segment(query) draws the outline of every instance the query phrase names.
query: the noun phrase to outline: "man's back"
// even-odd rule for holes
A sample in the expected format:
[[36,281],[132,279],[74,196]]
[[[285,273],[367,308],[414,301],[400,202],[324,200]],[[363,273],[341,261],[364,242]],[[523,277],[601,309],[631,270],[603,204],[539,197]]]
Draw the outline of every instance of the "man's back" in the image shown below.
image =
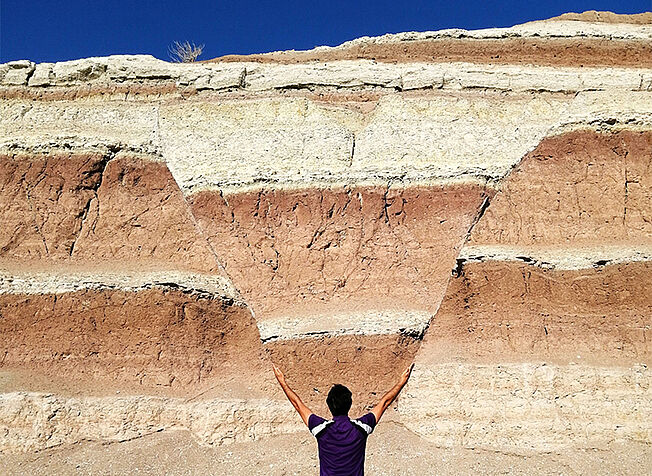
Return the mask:
[[330,411],[333,416],[333,420],[326,420],[314,414],[288,385],[282,372],[275,364],[273,367],[275,376],[289,400],[318,441],[320,464],[320,474],[324,476],[351,475],[360,476],[364,475],[364,462],[367,436],[371,433],[385,411],[396,398],[409,379],[414,364],[411,364],[401,375],[399,382],[391,388],[371,410],[371,412],[356,420],[349,419],[348,413],[352,405],[352,392],[343,385],[335,384],[329,391],[326,402]]
[[376,419],[373,413],[369,413],[358,419],[352,420],[346,415],[335,416],[332,420],[327,420],[312,413],[308,420],[308,427],[317,440],[318,444],[321,476],[337,476],[341,475],[352,476],[362,476],[364,472],[365,449],[367,437],[373,430],[376,424]]

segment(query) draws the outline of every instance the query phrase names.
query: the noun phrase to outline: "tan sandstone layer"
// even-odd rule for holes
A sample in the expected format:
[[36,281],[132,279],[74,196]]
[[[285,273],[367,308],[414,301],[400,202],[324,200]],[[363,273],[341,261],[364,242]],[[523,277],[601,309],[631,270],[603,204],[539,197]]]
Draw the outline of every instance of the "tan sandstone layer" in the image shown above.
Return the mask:
[[566,21],[594,22],[617,23],[648,24],[652,23],[652,12],[647,12],[635,14],[619,14],[608,11],[600,11],[591,10],[579,13],[570,12],[542,21],[552,22],[561,20]]
[[367,59],[380,62],[397,63],[424,62],[430,63],[467,62],[506,65],[575,66],[591,67],[608,65],[639,68],[649,68],[652,64],[652,46],[649,41],[615,41],[607,39],[536,39],[532,38],[506,39],[443,39],[377,44],[373,43],[342,47],[341,49],[282,52],[246,55],[230,55],[216,58],[210,61],[219,62],[250,62],[292,64],[315,62]]

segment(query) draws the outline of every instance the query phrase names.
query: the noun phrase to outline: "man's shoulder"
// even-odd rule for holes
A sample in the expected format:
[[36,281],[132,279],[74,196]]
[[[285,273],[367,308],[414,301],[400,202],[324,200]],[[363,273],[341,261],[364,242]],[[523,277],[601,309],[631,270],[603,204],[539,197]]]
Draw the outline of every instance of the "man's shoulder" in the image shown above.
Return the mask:
[[375,415],[371,412],[369,412],[364,415],[356,419],[352,419],[351,421],[365,432],[367,435],[372,433],[376,425],[376,420]]
[[313,413],[309,416],[308,421],[308,425],[309,429],[314,436],[316,436],[325,429],[329,425],[334,422],[331,420],[327,420]]

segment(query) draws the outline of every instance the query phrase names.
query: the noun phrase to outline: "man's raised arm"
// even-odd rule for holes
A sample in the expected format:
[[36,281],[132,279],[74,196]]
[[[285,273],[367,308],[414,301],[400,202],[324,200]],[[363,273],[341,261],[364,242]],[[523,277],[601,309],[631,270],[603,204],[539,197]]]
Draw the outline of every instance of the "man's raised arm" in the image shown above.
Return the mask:
[[300,415],[305,424],[308,425],[308,418],[312,413],[310,409],[304,404],[298,396],[288,385],[283,374],[279,368],[275,365],[273,365],[273,370],[276,377],[284,392],[291,403]]
[[372,408],[371,412],[373,413],[376,419],[376,425],[385,411],[390,405],[391,405],[407,382],[414,366],[412,363],[402,374],[398,383],[384,395],[378,404]]

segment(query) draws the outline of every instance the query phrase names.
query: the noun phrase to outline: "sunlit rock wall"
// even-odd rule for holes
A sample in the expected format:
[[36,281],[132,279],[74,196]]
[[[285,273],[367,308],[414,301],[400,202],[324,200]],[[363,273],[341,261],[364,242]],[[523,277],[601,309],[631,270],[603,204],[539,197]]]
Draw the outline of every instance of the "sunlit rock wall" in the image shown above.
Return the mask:
[[171,64],[146,56],[115,56],[49,64],[14,62],[0,65],[0,326],[0,449],[12,451],[31,450],[84,439],[122,440],[169,428],[187,428],[201,443],[218,444],[301,430],[300,421],[275,385],[269,360],[285,369],[289,382],[317,413],[326,414],[325,396],[332,383],[346,383],[354,393],[354,413],[371,405],[409,363],[416,360],[413,378],[401,397],[396,417],[420,435],[442,444],[525,450],[594,446],[617,440],[651,441],[650,346],[652,230],[652,28],[647,20],[618,17],[611,24],[563,19],[502,29],[409,33],[356,40],[334,48],[223,58],[200,64]]

